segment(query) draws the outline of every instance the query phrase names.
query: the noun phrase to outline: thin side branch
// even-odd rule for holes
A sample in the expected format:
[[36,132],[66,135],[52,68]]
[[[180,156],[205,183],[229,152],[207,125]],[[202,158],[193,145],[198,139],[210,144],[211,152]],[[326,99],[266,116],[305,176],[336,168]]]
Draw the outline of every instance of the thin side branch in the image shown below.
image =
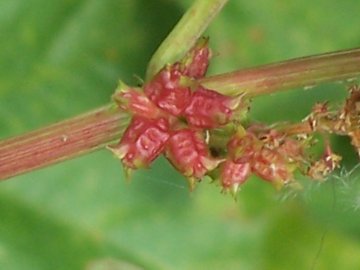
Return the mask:
[[152,57],[149,63],[146,76],[146,80],[152,78],[164,65],[175,62],[175,61],[183,56],[196,42],[216,16],[221,10],[228,0],[197,0],[192,3],[192,5],[186,12],[174,28],[162,43]]
[[267,94],[293,88],[302,87],[309,89],[321,83],[332,81],[338,81],[356,78],[360,76],[360,47],[354,49],[346,50],[324,54],[295,59],[259,67],[241,70],[209,77],[201,81],[204,85],[211,89],[215,89],[220,92],[227,95],[235,95],[244,92],[251,96],[255,96]]

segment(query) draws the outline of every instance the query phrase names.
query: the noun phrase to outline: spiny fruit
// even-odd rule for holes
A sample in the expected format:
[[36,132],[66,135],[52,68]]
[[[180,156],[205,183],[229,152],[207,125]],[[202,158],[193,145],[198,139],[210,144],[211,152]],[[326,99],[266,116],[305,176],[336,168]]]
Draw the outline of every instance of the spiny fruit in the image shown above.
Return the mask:
[[225,125],[230,122],[232,115],[233,117],[234,110],[238,108],[242,101],[241,96],[233,98],[234,97],[225,96],[215,91],[207,89],[201,86],[199,86],[194,92],[189,103],[184,112],[184,115],[189,125],[198,128],[209,129]]
[[228,152],[229,157],[236,163],[241,163],[248,162],[252,160],[254,155],[261,149],[262,145],[261,141],[251,132],[247,131],[241,126],[239,126],[236,132],[230,139],[227,146]]
[[194,79],[200,79],[205,75],[209,65],[209,61],[211,54],[208,44],[209,39],[204,37],[199,39],[195,45],[187,54],[181,61],[179,64],[180,65],[180,69],[183,75],[190,77]]
[[202,132],[187,128],[178,130],[172,132],[170,137],[166,145],[166,155],[168,159],[183,175],[187,177],[191,180],[195,179],[200,180],[207,172],[212,170],[217,167],[222,160],[211,157],[209,150],[202,134]]
[[242,184],[247,180],[251,173],[251,166],[249,162],[241,163],[236,163],[231,160],[232,159],[228,159],[219,166],[220,174],[219,179],[220,177],[220,183],[222,187],[224,192],[230,191],[235,197],[237,193],[241,184]]
[[279,188],[283,185],[293,180],[293,176],[294,166],[285,159],[285,157],[280,154],[277,150],[264,147],[258,152],[254,155],[254,159],[251,163],[252,171],[261,178],[272,183]]
[[181,116],[190,103],[194,81],[196,79],[202,78],[206,73],[209,63],[210,52],[208,46],[208,39],[200,39],[182,60],[171,65],[167,65],[156,74],[153,79],[144,85],[144,91],[151,101],[155,103],[158,107],[175,116]]
[[146,118],[155,119],[161,117],[165,113],[157,107],[140,89],[131,88],[120,82],[118,89],[113,96],[114,101],[117,103],[120,108],[133,114],[139,116]]
[[176,67],[169,65],[164,68],[157,74],[154,77],[151,81],[144,85],[144,92],[154,104],[163,110],[175,116],[180,116],[188,105],[190,101],[191,96],[191,92],[190,85],[187,85],[189,82]]
[[167,120],[163,118],[155,119],[148,119],[143,117],[135,116],[124,133],[120,141],[117,145],[110,146],[108,147],[122,162],[124,166],[131,169],[146,168],[163,150],[170,136],[169,133],[169,126]]

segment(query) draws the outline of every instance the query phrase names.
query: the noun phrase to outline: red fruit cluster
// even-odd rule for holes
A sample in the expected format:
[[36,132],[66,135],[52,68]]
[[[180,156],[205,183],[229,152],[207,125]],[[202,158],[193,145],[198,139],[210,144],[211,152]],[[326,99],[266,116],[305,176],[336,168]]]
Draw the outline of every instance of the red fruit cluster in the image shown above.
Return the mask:
[[312,160],[306,153],[306,149],[312,145],[312,141],[307,137],[300,136],[296,138],[276,130],[262,126],[251,126],[246,130],[240,126],[227,143],[228,156],[226,162],[220,166],[220,178],[223,189],[236,193],[240,185],[245,182],[251,173],[253,173],[262,179],[272,183],[275,187],[280,188],[285,184],[294,181],[294,173],[296,169],[315,180],[322,180],[331,172],[338,168],[341,157],[333,153],[327,139],[325,139],[325,149],[322,157],[318,160]]
[[270,130],[263,134],[252,132],[250,127],[247,131],[243,127],[239,127],[236,133],[230,139],[227,146],[228,150],[228,158],[224,165],[220,167],[221,182],[224,190],[229,190],[236,193],[240,184],[244,183],[251,173],[255,173],[259,177],[272,183],[276,186],[281,186],[289,181],[293,179],[294,166],[291,165],[295,162],[291,157],[291,153],[285,153],[283,149],[293,142],[300,147],[299,143],[291,140],[290,138],[281,137],[280,134],[272,134],[274,130]]
[[[148,167],[159,155],[164,154],[175,168],[188,178],[191,190],[206,174],[217,178],[224,191],[229,191],[235,195],[243,183],[253,174],[279,187],[294,180],[295,169],[315,179],[322,179],[339,165],[340,157],[332,153],[328,143],[322,157],[315,162],[305,154],[305,149],[312,144],[305,138],[297,139],[283,132],[261,125],[251,125],[246,129],[239,124],[238,116],[247,111],[247,103],[243,96],[229,97],[204,87],[198,80],[204,76],[208,68],[210,53],[207,39],[200,39],[181,61],[166,66],[141,88],[133,88],[121,83],[113,98],[119,107],[132,114],[132,119],[119,143],[108,147],[121,159],[126,171]],[[352,90],[337,123],[334,128],[351,135],[353,144],[360,145],[359,132],[350,129],[354,122],[358,123],[358,105],[360,90],[357,88]],[[333,121],[334,117],[327,108],[327,103],[319,103],[305,120],[312,132],[326,130],[325,124]]]
[[197,43],[181,61],[165,67],[156,74],[151,81],[147,82],[143,87],[143,91],[121,84],[113,97],[119,107],[131,113],[134,116],[119,143],[108,147],[121,159],[125,168],[135,169],[149,166],[152,161],[163,152],[168,160],[184,175],[190,180],[191,187],[209,171],[215,169],[223,159],[212,157],[204,137],[205,129],[220,127],[230,122],[236,109],[241,107],[242,97],[234,98],[222,95],[199,84],[197,80],[205,75],[209,62],[210,52],[207,39],[200,39]]

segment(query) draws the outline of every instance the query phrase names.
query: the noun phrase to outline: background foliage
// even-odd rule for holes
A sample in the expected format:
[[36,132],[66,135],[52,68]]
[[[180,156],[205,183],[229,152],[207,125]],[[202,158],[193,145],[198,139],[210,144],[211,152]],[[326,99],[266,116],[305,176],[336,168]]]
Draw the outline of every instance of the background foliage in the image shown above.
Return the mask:
[[[345,155],[345,167],[323,184],[305,184],[304,191],[296,194],[286,191],[278,193],[270,186],[254,178],[244,186],[237,202],[220,194],[216,186],[204,181],[193,194],[189,194],[185,181],[162,159],[157,160],[151,170],[137,172],[131,184],[126,184],[118,161],[105,150],[0,183],[0,263],[1,269],[218,269],[360,269],[360,263],[360,192],[355,165],[357,160],[346,139],[335,139],[336,149]],[[192,1],[102,0],[1,0],[0,5],[0,135],[2,139],[70,117],[106,103],[120,78],[131,84],[139,82],[132,75],[143,76],[147,62],[156,48]],[[321,0],[317,1],[250,1],[240,0],[229,3],[207,32],[215,55],[210,74],[312,54],[359,46],[360,38],[357,30],[360,1]],[[317,87],[311,91],[298,90],[257,99],[254,103],[253,119],[269,122],[290,119],[299,120],[306,115],[315,100],[338,100],[343,97],[346,84],[334,83]]]

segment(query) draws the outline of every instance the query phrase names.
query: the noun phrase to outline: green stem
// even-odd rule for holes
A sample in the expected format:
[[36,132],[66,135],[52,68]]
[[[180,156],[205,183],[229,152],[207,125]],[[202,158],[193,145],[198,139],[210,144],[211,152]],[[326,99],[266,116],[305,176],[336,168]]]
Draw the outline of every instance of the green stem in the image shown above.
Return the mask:
[[172,63],[179,59],[194,45],[196,41],[203,33],[228,0],[196,0],[183,16],[172,31],[162,43],[154,54],[149,63],[147,71],[146,78],[148,80],[164,66],[169,63]]
[[250,96],[255,96],[262,95],[294,88],[303,87],[308,90],[318,84],[331,81],[352,79],[360,76],[360,48],[300,58],[259,67],[251,68],[213,76],[204,79],[200,82],[209,88],[214,89],[226,95],[235,95],[245,91]]

